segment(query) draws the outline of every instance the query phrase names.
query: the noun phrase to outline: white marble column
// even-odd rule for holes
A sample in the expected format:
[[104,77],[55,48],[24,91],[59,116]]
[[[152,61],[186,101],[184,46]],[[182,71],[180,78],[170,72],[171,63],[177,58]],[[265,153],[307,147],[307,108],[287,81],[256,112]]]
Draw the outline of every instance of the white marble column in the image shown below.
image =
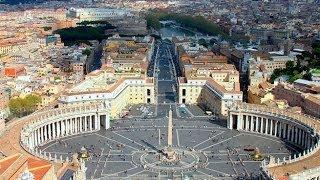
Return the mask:
[[277,136],[278,130],[278,121],[275,120],[274,123],[274,131],[273,135],[276,136]]
[[57,137],[60,137],[61,136],[60,132],[61,134],[61,127],[62,129],[61,125],[62,121],[58,121],[56,125],[58,125],[56,127],[57,133]]
[[68,130],[70,136],[71,133],[72,135],[72,127],[73,129],[72,122],[72,118],[70,118],[69,121],[69,132]]
[[70,125],[69,130],[69,134],[72,134],[74,130],[73,122],[73,118],[71,118],[69,119]]
[[41,143],[44,142],[44,128],[43,127],[39,128],[41,129]]
[[75,117],[74,120],[74,133],[77,133],[77,127],[78,129],[77,124],[77,117]]
[[79,120],[80,122],[79,121],[80,125],[79,123],[80,132],[84,132],[83,131],[82,127],[83,129],[82,125],[83,121],[83,116],[81,116]]
[[71,118],[71,133],[72,135],[75,131],[75,118]]
[[51,141],[52,137],[52,133],[51,124],[48,124],[48,139],[50,139]]
[[56,134],[56,124],[58,123],[54,122],[52,125],[53,131],[53,139],[55,139],[57,135]]
[[246,125],[245,130],[248,131],[250,130],[249,121],[249,116],[247,115],[245,115],[246,119]]
[[77,117],[76,120],[76,133],[80,132],[80,127],[81,117]]
[[67,119],[67,126],[66,131],[67,129],[67,135],[69,135],[71,131],[71,119]]
[[89,131],[92,131],[92,116],[90,114],[89,119]]
[[263,119],[264,118],[260,117],[260,131],[258,132],[263,133]]
[[259,123],[258,118],[259,117],[255,116],[255,126],[254,131],[257,132],[258,132],[259,128],[257,127],[259,127]]
[[41,137],[41,135],[39,127],[37,130],[37,137],[38,141],[37,139],[37,145],[40,145],[41,143],[40,135]]
[[249,118],[250,116],[250,131],[252,132],[254,130],[253,127],[253,116],[250,115]]
[[64,120],[62,120],[61,123],[62,128],[61,137],[65,136],[66,132],[66,119]]
[[274,128],[274,122],[276,122],[272,119],[270,119],[270,132],[269,130],[270,133],[268,134],[273,136],[274,132],[273,134]]
[[109,129],[110,127],[110,118],[108,114],[105,115],[106,119],[104,120],[106,120],[106,124],[105,129]]
[[68,123],[68,119],[66,119],[65,122],[65,127],[64,125],[65,129],[65,135],[69,134],[68,133],[68,127],[69,127]]
[[268,130],[269,127],[269,119],[265,118],[264,117],[265,125],[265,134],[269,134],[268,133],[269,128]]
[[43,126],[44,132],[44,141],[47,141],[47,130],[46,126],[47,125]]
[[85,127],[85,131],[88,131],[88,116],[85,116],[85,121],[84,125]]
[[233,114],[230,113],[229,118],[228,117],[229,122],[227,122],[227,126],[229,126],[226,128],[233,129],[233,125],[232,127],[233,123]]
[[97,130],[98,128],[97,124],[98,126],[98,117],[95,113],[94,118],[94,130]]

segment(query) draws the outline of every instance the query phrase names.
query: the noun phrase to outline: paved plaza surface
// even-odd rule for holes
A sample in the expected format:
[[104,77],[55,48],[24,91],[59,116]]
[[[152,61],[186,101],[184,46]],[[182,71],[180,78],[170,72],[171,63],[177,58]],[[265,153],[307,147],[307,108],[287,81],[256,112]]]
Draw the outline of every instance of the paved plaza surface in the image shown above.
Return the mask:
[[90,157],[86,162],[88,179],[108,178],[150,178],[163,179],[175,177],[183,177],[187,176],[196,179],[243,177],[250,178],[259,175],[259,171],[260,161],[254,161],[250,156],[250,152],[243,150],[248,147],[257,147],[266,158],[269,155],[280,158],[287,157],[293,152],[299,151],[294,147],[289,145],[276,138],[252,133],[240,132],[227,129],[220,125],[224,123],[200,119],[194,119],[186,120],[174,118],[173,139],[173,147],[182,153],[185,152],[187,158],[182,158],[180,164],[174,165],[168,165],[170,168],[160,162],[158,158],[152,155],[166,147],[167,141],[167,118],[160,118],[156,119],[141,119],[117,120],[109,130],[96,132],[94,133],[68,137],[45,145],[40,149],[53,154],[62,155],[65,159],[67,155],[71,159],[72,154],[80,152],[81,147],[85,147],[90,152]]

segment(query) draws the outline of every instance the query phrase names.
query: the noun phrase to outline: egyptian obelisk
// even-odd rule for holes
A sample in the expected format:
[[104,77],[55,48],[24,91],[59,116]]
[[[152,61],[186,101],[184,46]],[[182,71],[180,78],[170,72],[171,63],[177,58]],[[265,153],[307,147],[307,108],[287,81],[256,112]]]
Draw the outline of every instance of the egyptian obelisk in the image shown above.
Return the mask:
[[165,152],[167,160],[170,161],[171,161],[175,159],[175,153],[173,149],[172,150],[173,133],[173,129],[172,116],[172,112],[171,108],[170,108],[168,120],[168,136],[167,134],[168,138],[167,140],[168,142],[166,152]]
[[169,112],[168,123],[168,137],[167,141],[168,143],[167,147],[169,148],[172,147],[172,142],[173,136],[172,138],[173,134],[172,136],[173,132],[172,133],[173,129],[172,131],[173,127],[172,118],[172,111],[170,108]]

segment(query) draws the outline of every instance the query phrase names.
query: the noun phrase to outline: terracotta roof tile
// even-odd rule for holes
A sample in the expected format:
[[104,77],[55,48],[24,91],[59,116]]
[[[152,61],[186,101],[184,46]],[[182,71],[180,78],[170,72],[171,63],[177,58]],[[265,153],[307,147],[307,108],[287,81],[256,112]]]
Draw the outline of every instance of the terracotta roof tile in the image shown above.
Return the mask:
[[20,157],[21,157],[21,154],[15,154],[13,155],[0,160],[0,175],[3,175],[4,172],[13,165],[16,160]]

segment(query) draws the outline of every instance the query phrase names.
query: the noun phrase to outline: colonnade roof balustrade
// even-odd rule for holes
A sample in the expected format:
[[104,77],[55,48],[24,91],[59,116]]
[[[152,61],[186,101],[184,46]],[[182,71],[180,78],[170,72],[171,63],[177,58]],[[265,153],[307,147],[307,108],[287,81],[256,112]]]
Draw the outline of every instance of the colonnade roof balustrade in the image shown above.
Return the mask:
[[[254,104],[242,103],[236,103],[230,108],[230,112],[235,111],[246,113],[254,113],[271,116],[278,117],[282,119],[290,119],[308,126],[311,127],[319,134],[320,130],[320,122],[317,118],[304,114],[300,114],[288,110],[284,110],[276,108],[271,108],[266,106]],[[309,169],[311,170],[320,167],[320,150],[310,156],[302,159],[298,161],[284,164],[275,167],[267,168],[270,174],[277,179],[283,177],[304,172]]]
[[245,112],[254,112],[268,115],[286,119],[291,119],[298,122],[306,125],[313,128],[316,132],[320,133],[320,123],[319,119],[315,118],[315,117],[304,114],[303,113],[299,114],[295,112],[289,110],[285,110],[277,108],[268,107],[263,105],[252,104],[246,103],[237,103],[231,107],[231,111],[233,110]]
[[[25,129],[27,128],[32,130],[32,128],[37,127],[37,126],[47,122],[49,122],[50,118],[54,118],[52,120],[56,119],[57,117],[65,115],[69,113],[79,112],[84,111],[82,112],[95,111],[101,110],[102,103],[91,103],[91,104],[87,104],[71,106],[62,107],[62,108],[53,109],[45,111],[41,111],[30,115],[31,122],[28,125],[24,126],[24,130]],[[45,120],[46,118],[46,121],[42,121]]]

